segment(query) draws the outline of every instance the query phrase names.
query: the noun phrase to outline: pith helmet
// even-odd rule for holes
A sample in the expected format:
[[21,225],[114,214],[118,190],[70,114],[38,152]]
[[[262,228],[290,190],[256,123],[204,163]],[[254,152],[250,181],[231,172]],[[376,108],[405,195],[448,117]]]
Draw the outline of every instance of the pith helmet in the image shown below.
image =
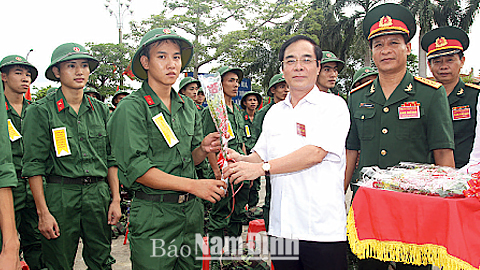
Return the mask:
[[368,67],[364,67],[355,72],[355,73],[353,77],[353,81],[351,87],[352,88],[354,87],[355,83],[356,83],[364,78],[365,78],[371,75],[378,75],[378,72],[373,69],[374,68]]
[[179,85],[180,92],[185,86],[186,86],[191,83],[197,83],[200,88],[200,81],[192,77],[186,77],[182,79]]
[[15,65],[21,65],[26,66],[31,68],[31,77],[32,81],[31,82],[35,81],[38,75],[38,71],[35,66],[34,66],[28,62],[25,58],[19,55],[9,55],[2,59],[0,63],[0,70],[1,70],[5,67]]
[[244,104],[243,104],[246,98],[251,95],[255,95],[257,98],[258,103],[257,108],[259,107],[262,101],[262,98],[260,94],[256,92],[252,91],[248,91],[250,92],[245,93],[242,98],[240,104],[243,109],[245,109],[246,108]]
[[191,59],[193,54],[193,46],[191,42],[175,33],[174,31],[166,28],[158,28],[150,31],[146,33],[143,37],[132,61],[132,70],[135,76],[141,79],[147,79],[147,72],[143,67],[140,62],[140,58],[142,54],[143,49],[149,45],[153,43],[161,40],[174,39],[179,40],[181,44],[181,58],[182,62],[181,71],[187,66]]
[[218,69],[218,73],[222,76],[227,73],[229,72],[233,72],[238,75],[239,82],[241,82],[243,78],[243,70],[239,68],[227,66],[223,66]]
[[338,59],[336,55],[332,52],[328,51],[322,51],[322,57],[321,64],[327,63],[330,62],[336,62],[337,64],[337,69],[339,73],[343,70],[345,64],[343,60]]
[[59,81],[59,79],[55,77],[52,70],[54,66],[62,62],[79,59],[87,59],[89,64],[90,72],[92,72],[97,68],[99,63],[97,59],[90,55],[86,49],[82,45],[75,43],[66,43],[59,46],[53,51],[51,59],[51,63],[47,69],[45,73],[46,78],[55,81]]

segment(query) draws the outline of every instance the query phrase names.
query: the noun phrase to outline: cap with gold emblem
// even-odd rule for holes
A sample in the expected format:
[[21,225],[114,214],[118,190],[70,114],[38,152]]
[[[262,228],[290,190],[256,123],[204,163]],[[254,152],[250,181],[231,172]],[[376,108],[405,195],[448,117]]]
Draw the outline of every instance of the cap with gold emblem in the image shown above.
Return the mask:
[[0,70],[1,70],[5,67],[15,65],[21,65],[26,66],[30,68],[32,83],[34,82],[38,75],[38,70],[23,57],[19,55],[9,55],[2,59],[0,63]]
[[427,60],[446,55],[456,54],[465,51],[469,46],[469,39],[467,34],[461,29],[450,26],[445,27],[441,27],[433,30],[425,34],[422,39],[421,42],[422,49],[427,52]]
[[415,34],[416,30],[416,25],[415,20],[411,12],[405,7],[397,4],[387,3],[375,7],[367,13],[363,21],[363,29],[364,35],[367,40],[370,40],[378,36],[394,34],[402,34],[407,36],[407,41],[411,40]]
[[147,72],[143,67],[140,62],[140,58],[144,49],[149,45],[153,43],[158,41],[171,39],[175,39],[179,41],[181,45],[181,60],[182,62],[181,71],[187,66],[191,59],[193,55],[193,46],[191,42],[175,33],[173,30],[165,28],[158,28],[150,31],[146,33],[140,41],[140,45],[136,52],[132,61],[132,71],[137,78],[142,79],[147,79]]
[[54,66],[62,62],[79,59],[87,59],[89,64],[90,72],[92,72],[97,68],[99,63],[97,59],[90,55],[86,49],[82,45],[75,43],[66,43],[57,47],[52,54],[51,63],[47,69],[45,73],[46,78],[55,81],[60,81],[55,76],[52,70]]
[[341,60],[337,58],[337,56],[333,53],[329,51],[322,51],[322,57],[321,64],[327,63],[330,62],[336,62],[337,64],[337,69],[339,73],[341,72],[344,67],[345,63]]

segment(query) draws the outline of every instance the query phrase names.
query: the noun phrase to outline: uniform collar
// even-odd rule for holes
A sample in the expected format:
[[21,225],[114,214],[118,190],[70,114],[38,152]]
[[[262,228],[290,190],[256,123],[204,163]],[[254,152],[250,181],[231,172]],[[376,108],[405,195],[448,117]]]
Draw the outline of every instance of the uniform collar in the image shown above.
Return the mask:
[[456,102],[465,96],[465,84],[459,77],[459,80],[452,92],[448,95],[449,104],[452,104]]
[[384,94],[378,78],[373,81],[368,87],[366,94],[367,98],[368,97],[374,102],[382,105],[386,105],[393,104],[409,97],[415,95],[416,91],[413,76],[407,71],[404,76],[402,80],[390,96],[387,101]]
[[[167,107],[166,107],[158,96],[149,85],[147,81],[148,80],[144,80],[142,84],[142,88],[144,91],[143,97],[149,107],[160,106],[161,106],[162,109],[168,113],[170,113],[170,112]],[[185,102],[183,98],[172,88],[170,93],[171,103],[171,113],[173,114],[177,111],[182,107],[184,106]]]
[[[5,104],[7,112],[11,110],[11,112],[18,115],[16,111],[15,111],[6,97],[5,95]],[[30,103],[30,102],[23,97],[23,101],[22,112],[21,111],[22,117],[24,113],[26,108]]]
[[[57,113],[59,113],[66,109],[70,106],[66,100],[66,99],[63,94],[62,87],[60,87],[56,92],[55,90],[54,96],[55,104]],[[84,94],[83,93],[82,103],[79,110],[78,115],[79,115],[86,111],[87,110],[94,110],[94,108],[90,97]]]

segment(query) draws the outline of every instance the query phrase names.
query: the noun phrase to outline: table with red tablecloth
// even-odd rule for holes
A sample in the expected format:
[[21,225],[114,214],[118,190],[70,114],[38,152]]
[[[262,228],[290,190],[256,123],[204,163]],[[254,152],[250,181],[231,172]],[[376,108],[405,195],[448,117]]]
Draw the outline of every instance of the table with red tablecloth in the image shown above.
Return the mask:
[[347,222],[348,239],[353,252],[361,259],[368,258],[374,258],[384,261],[392,261],[416,264],[431,264],[448,269],[480,269],[480,201],[476,198],[446,198],[361,187],[356,194],[349,212]]

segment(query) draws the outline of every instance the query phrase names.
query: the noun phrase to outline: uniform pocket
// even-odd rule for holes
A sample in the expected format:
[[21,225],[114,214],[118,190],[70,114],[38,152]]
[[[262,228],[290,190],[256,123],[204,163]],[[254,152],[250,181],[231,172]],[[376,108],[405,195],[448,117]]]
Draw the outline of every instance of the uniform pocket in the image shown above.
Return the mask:
[[425,134],[425,129],[422,122],[422,117],[424,116],[424,112],[423,108],[420,108],[420,118],[400,119],[397,126],[396,135],[399,140],[404,140],[408,141],[417,140],[419,139],[419,134]]
[[361,110],[355,111],[354,116],[354,120],[358,130],[358,135],[361,140],[371,140],[374,138],[375,132],[375,118],[374,120],[375,114],[376,114],[375,109],[364,109],[366,110]]
[[90,142],[93,148],[102,159],[106,160],[106,153],[107,133],[105,129],[106,128],[98,127],[94,127],[89,129],[88,133]]

